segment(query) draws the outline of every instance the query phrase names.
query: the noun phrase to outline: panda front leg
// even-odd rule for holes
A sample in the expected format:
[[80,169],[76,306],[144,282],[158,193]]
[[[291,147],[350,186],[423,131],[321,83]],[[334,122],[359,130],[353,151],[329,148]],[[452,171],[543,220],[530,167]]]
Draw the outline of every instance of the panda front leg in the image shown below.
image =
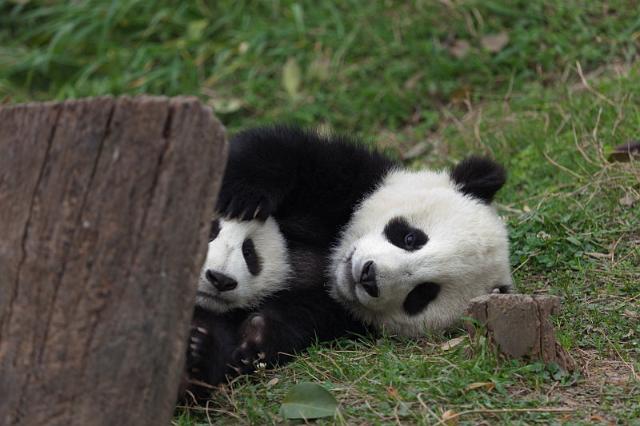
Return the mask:
[[277,330],[277,320],[264,313],[255,313],[250,316],[241,327],[240,334],[240,342],[238,346],[232,354],[232,368],[240,374],[249,374],[260,368],[269,367],[276,365],[280,358],[279,350],[289,346],[286,342],[279,338]]
[[186,368],[188,373],[193,377],[197,377],[205,373],[207,369],[206,366],[207,361],[214,350],[214,343],[209,330],[202,326],[196,325],[192,325],[189,338],[186,361]]
[[310,288],[310,289],[287,291],[268,301],[256,312],[250,315],[240,327],[240,341],[232,355],[232,366],[238,373],[248,374],[260,367],[269,367],[286,362],[296,353],[318,342],[332,340],[350,333],[364,334],[359,322],[352,321],[347,313],[326,292],[323,288]]
[[295,353],[312,345],[317,341],[316,334],[317,329],[313,311],[290,306],[288,310],[283,306],[264,306],[261,310],[249,316],[240,328],[240,341],[232,356],[232,366],[239,374],[249,374],[260,368],[270,367],[288,362]]
[[209,330],[202,324],[198,325],[192,324],[188,338],[185,366],[182,377],[178,395],[178,399],[179,403],[188,405],[192,403],[196,403],[200,400],[205,398],[208,392],[210,377],[209,371],[214,351],[214,341]]
[[232,351],[238,346],[238,336],[237,332],[240,322],[230,316],[219,315],[202,312],[196,308],[197,313],[192,322],[187,348],[186,359],[180,395],[182,402],[191,399],[200,400],[206,398],[211,392],[214,386],[224,382],[227,376],[234,372],[230,368]]

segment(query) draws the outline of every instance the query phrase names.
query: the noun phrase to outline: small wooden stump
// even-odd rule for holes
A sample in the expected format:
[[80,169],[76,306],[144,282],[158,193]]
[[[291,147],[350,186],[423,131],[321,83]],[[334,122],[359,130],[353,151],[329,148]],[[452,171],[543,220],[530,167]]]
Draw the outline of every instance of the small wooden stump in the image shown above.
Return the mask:
[[[567,371],[575,370],[575,363],[571,357],[560,345],[556,340],[553,326],[550,320],[550,315],[557,313],[560,307],[560,298],[553,296],[533,296],[518,294],[492,294],[479,297],[472,300],[465,316],[472,318],[482,325],[490,341],[497,346],[501,353],[512,358],[520,358],[539,359],[546,363],[556,363]],[[469,333],[473,336],[477,330],[473,323],[467,321],[465,325]]]
[[198,273],[204,258],[210,219],[226,161],[226,144],[223,126],[196,99],[145,97],[106,98],[0,107],[0,425],[169,425],[184,361],[186,338],[196,290]]

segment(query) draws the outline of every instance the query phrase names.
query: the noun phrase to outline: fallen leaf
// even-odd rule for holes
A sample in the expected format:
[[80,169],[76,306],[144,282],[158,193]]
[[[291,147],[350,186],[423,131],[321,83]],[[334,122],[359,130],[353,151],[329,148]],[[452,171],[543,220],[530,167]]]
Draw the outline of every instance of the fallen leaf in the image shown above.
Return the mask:
[[462,40],[457,40],[449,47],[449,51],[455,58],[460,59],[464,58],[468,54],[470,50],[470,45],[468,41]]
[[632,194],[628,193],[623,197],[618,200],[619,204],[626,207],[630,207],[634,205],[634,204],[637,200],[636,199]]
[[428,142],[424,141],[418,143],[405,152],[401,154],[403,160],[407,160],[415,158],[424,154],[429,151],[432,147]]
[[241,109],[244,105],[244,101],[239,98],[235,98],[212,98],[207,101],[207,104],[213,108],[214,112],[221,114],[227,114],[235,112]]
[[442,415],[441,422],[446,424],[450,426],[454,426],[458,424],[458,415],[455,411],[451,410],[446,410]]
[[456,89],[452,92],[451,97],[452,102],[458,104],[462,104],[470,99],[471,93],[472,95],[472,90],[471,86],[467,85],[462,85]]
[[238,51],[240,54],[244,54],[245,53],[249,50],[249,43],[248,43],[245,41],[244,41],[240,43],[238,47]]
[[280,414],[286,419],[313,419],[325,417],[333,417],[337,411],[337,401],[330,392],[323,387],[317,384],[306,382],[302,382],[292,387],[285,397],[280,408]]
[[492,53],[496,53],[500,51],[507,45],[509,41],[509,37],[508,33],[504,32],[499,32],[501,33],[486,35],[481,38],[481,43],[482,47]]
[[461,336],[452,339],[444,343],[440,346],[441,350],[446,351],[451,349],[459,345],[465,340],[466,336]]
[[283,85],[290,97],[296,97],[299,91],[301,80],[301,71],[299,66],[295,58],[289,58],[285,64],[283,68],[282,75],[282,79]]
[[404,86],[405,90],[414,90],[417,86],[418,82],[424,77],[424,73],[421,71],[419,71],[405,81]]
[[269,388],[273,387],[274,386],[279,382],[279,378],[275,377],[274,377],[266,383],[266,387]]
[[330,57],[320,54],[309,64],[307,71],[308,76],[317,80],[321,81],[325,81],[329,79],[331,75],[330,71],[331,61]]
[[495,383],[491,382],[476,382],[469,384],[465,389],[465,391],[469,391],[484,388],[488,391],[492,391],[495,387]]
[[190,22],[187,26],[187,35],[190,40],[201,40],[205,29],[206,29],[209,23],[205,20],[196,20]]

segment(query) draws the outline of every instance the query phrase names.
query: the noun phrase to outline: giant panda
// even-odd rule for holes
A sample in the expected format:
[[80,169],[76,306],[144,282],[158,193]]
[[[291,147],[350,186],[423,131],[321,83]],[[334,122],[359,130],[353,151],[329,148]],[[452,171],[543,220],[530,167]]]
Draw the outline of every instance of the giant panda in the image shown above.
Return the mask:
[[313,339],[328,340],[347,330],[363,332],[358,322],[340,308],[323,289],[321,271],[327,268],[327,254],[295,242],[287,243],[274,219],[269,217],[264,220],[241,221],[233,219],[218,218],[212,221],[206,258],[201,270],[187,351],[187,360],[180,396],[184,402],[187,392],[199,399],[206,397],[209,385],[216,385],[235,375],[253,372],[258,365],[271,366],[288,359],[290,355],[306,347]]
[[[340,136],[322,136],[315,132],[285,125],[245,130],[231,140],[228,162],[216,208],[220,215],[243,220],[274,218],[288,244],[301,243],[327,255],[326,269],[314,271],[314,280],[320,275],[322,284],[333,300],[366,325],[400,335],[420,336],[430,331],[448,328],[460,318],[471,298],[497,290],[508,291],[512,284],[510,269],[507,230],[491,204],[495,194],[505,184],[505,169],[488,158],[470,157],[456,165],[450,171],[408,170],[380,153],[370,150],[351,138]],[[315,304],[321,316],[323,300]],[[317,333],[325,332],[321,322]]]
[[271,218],[261,221],[242,221],[217,218],[212,221],[206,257],[200,274],[187,351],[185,371],[179,397],[183,398],[189,393],[199,399],[207,395],[207,385],[215,385],[224,381],[226,377],[234,374],[232,358],[242,336],[243,325],[263,300],[282,290],[286,287],[291,271],[286,243],[275,221]]

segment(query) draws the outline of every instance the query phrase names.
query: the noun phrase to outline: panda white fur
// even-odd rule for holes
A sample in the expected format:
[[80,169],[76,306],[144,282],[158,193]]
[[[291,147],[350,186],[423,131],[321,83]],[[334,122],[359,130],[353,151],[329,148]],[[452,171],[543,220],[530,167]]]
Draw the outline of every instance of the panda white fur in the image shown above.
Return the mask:
[[326,137],[294,127],[254,128],[241,133],[231,140],[229,158],[216,208],[220,214],[237,219],[275,218],[288,245],[300,243],[326,254],[327,263],[325,271],[318,271],[334,300],[368,325],[403,335],[416,336],[448,327],[458,320],[470,299],[497,289],[507,291],[511,285],[507,231],[490,204],[495,194],[505,183],[505,171],[501,166],[486,158],[471,157],[458,164],[449,172],[409,171],[383,155],[365,148],[352,139],[340,136]]
[[196,305],[211,312],[223,313],[236,309],[248,310],[256,307],[267,297],[285,288],[291,272],[286,242],[273,217],[263,221],[243,221],[221,218],[213,221],[208,246],[206,259],[200,274],[196,299]]

